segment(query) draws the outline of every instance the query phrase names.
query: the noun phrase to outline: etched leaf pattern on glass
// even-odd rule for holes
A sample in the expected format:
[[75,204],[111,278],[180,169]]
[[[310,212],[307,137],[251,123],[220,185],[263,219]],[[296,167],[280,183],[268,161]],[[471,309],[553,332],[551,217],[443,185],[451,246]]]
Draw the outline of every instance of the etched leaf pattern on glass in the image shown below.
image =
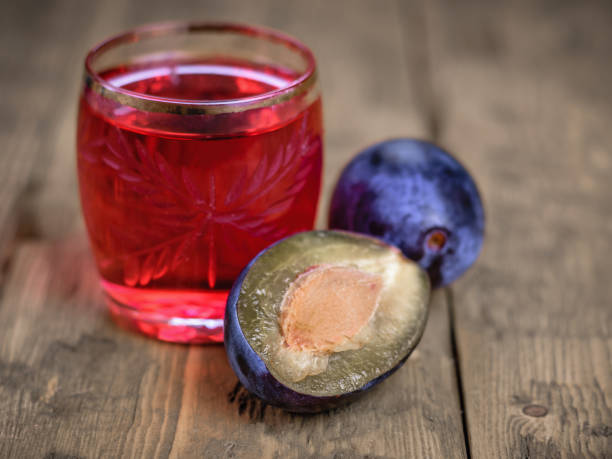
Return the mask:
[[[247,232],[253,236],[275,240],[286,235],[286,230],[278,220],[290,209],[298,194],[304,187],[311,171],[315,166],[320,145],[320,139],[308,133],[306,116],[301,125],[291,138],[276,152],[264,155],[251,174],[245,166],[239,173],[225,196],[217,197],[214,169],[210,171],[204,183],[198,183],[187,167],[173,168],[161,153],[145,146],[139,138],[129,144],[119,128],[111,128],[112,132],[105,136],[104,145],[87,145],[84,149],[83,159],[90,162],[101,162],[113,171],[119,185],[141,196],[154,206],[146,206],[147,226],[169,227],[180,230],[176,235],[153,246],[131,252],[123,257],[124,282],[129,286],[146,285],[153,279],[157,279],[174,270],[187,256],[189,249],[198,241],[206,241],[207,277],[208,285],[213,288],[216,282],[217,263],[216,254],[217,237],[228,237],[224,231],[215,231],[215,227],[231,226]],[[255,206],[266,209],[256,213],[251,210]],[[202,194],[202,185],[208,188],[207,197]],[[102,154],[92,154],[91,150],[99,148]],[[129,228],[125,231],[138,232],[139,228]],[[225,246],[236,245],[235,240]]]

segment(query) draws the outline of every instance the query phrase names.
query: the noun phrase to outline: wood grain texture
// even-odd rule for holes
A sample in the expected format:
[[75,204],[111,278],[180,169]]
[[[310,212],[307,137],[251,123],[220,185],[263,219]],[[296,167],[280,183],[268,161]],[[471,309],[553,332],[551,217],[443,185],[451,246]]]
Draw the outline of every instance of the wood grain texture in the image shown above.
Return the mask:
[[84,55],[91,45],[113,30],[123,13],[120,0],[91,3],[66,0],[43,2],[25,0],[18,2],[1,2],[0,7],[2,52],[1,57],[0,80],[3,90],[3,106],[0,123],[0,142],[3,147],[0,157],[0,262],[5,262],[22,238],[60,238],[79,225],[74,154],[76,108]]
[[612,10],[610,2],[467,2],[437,1],[427,4],[427,24],[435,99],[442,102],[439,112],[441,142],[456,151],[476,177],[485,200],[488,226],[484,252],[474,269],[453,287],[455,326],[471,453],[476,458],[510,457],[515,458],[612,457],[612,286],[610,282],[612,226],[612,79]]
[[[328,196],[341,167],[360,149],[374,141],[401,135],[428,136],[427,101],[420,96],[427,79],[420,74],[420,64],[427,57],[423,48],[416,46],[423,31],[419,18],[423,8],[416,2],[401,10],[391,1],[383,7],[368,1],[259,2],[219,1],[78,2],[59,0],[39,8],[36,1],[4,6],[4,34],[15,48],[23,40],[33,64],[15,58],[14,64],[20,69],[19,79],[4,68],[1,74],[24,127],[17,136],[8,126],[2,135],[11,135],[17,151],[29,153],[21,160],[9,159],[21,172],[9,174],[19,184],[12,186],[5,213],[0,215],[0,224],[13,225],[6,238],[15,249],[0,306],[0,457],[338,457],[466,457],[446,297],[441,292],[435,298],[423,343],[399,372],[361,400],[347,408],[316,416],[293,416],[263,405],[237,384],[221,346],[190,347],[156,342],[120,329],[108,319],[86,244],[78,207],[74,159],[75,111],[83,54],[93,43],[135,24],[170,19],[198,19],[244,21],[283,29],[310,44],[318,58],[323,89],[326,132],[326,164],[319,226],[325,226]],[[401,14],[407,13],[411,30],[402,30]],[[35,111],[24,100],[46,104],[44,110]],[[34,33],[23,24],[36,24]]]

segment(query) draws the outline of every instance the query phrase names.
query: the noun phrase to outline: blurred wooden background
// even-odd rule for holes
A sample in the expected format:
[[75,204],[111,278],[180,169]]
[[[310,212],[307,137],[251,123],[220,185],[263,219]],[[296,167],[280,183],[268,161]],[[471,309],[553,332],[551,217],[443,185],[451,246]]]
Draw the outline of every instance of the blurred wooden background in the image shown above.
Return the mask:
[[[0,89],[0,267],[0,457],[30,458],[157,457],[272,457],[397,458],[416,457],[537,458],[612,457],[612,114],[612,2],[518,1],[387,0],[137,1],[21,0],[0,5]],[[261,404],[237,385],[221,346],[182,346],[156,342],[116,327],[106,315],[79,213],[74,150],[76,106],[84,54],[95,42],[134,25],[168,19],[231,20],[271,26],[293,34],[311,46],[318,59],[324,95],[326,168],[319,226],[324,226],[330,190],[342,166],[363,146],[392,136],[431,138],[456,153],[476,177],[485,200],[488,223],[485,249],[475,267],[451,288],[436,293],[423,343],[399,372],[360,401],[344,409],[317,416],[293,416]]]

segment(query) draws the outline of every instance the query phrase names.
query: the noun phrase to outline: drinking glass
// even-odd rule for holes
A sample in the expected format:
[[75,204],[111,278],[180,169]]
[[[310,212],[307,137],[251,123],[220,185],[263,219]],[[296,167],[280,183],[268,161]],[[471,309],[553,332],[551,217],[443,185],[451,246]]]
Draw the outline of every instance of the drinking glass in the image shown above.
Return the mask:
[[279,32],[243,25],[211,23],[167,23],[140,27],[106,40],[92,49],[86,57],[84,79],[79,105],[77,144],[78,172],[81,203],[91,245],[111,313],[116,319],[160,340],[195,343],[221,342],[225,303],[231,284],[254,255],[281,238],[313,227],[319,194],[322,166],[322,116],[315,61],[310,50],[298,41]]

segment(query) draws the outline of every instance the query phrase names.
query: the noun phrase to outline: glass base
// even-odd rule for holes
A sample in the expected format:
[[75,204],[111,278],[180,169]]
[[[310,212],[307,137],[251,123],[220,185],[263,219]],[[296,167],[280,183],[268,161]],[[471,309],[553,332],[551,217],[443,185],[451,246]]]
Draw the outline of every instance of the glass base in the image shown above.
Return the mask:
[[223,319],[226,301],[229,290],[204,292],[167,290],[155,290],[127,287],[102,281],[102,285],[106,293],[108,306],[111,314],[115,321],[121,325],[162,341],[193,344],[218,343],[223,343]]

